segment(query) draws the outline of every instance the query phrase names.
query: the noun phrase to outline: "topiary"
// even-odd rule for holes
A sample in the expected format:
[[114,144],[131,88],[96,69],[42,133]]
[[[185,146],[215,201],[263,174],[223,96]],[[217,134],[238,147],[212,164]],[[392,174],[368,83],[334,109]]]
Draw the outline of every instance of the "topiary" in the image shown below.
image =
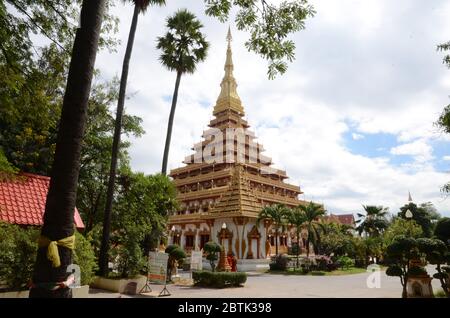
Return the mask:
[[210,263],[211,269],[214,273],[215,269],[215,262],[216,262],[218,258],[217,253],[221,252],[222,248],[220,245],[214,242],[211,241],[206,243],[203,249],[206,254],[206,258]]
[[171,281],[172,276],[172,272],[176,265],[176,262],[181,262],[186,256],[185,252],[178,246],[178,245],[174,244],[173,245],[169,245],[165,250],[165,251],[169,256],[167,267],[167,281]]
[[427,275],[427,271],[423,268],[418,266],[412,266],[408,271],[408,275],[409,277],[414,276],[422,276]]
[[390,265],[386,270],[386,275],[389,276],[402,277],[403,275],[403,271],[401,267],[397,265]]
[[437,222],[434,232],[434,234],[437,238],[441,240],[447,244],[450,245],[450,218],[446,217],[444,217]]

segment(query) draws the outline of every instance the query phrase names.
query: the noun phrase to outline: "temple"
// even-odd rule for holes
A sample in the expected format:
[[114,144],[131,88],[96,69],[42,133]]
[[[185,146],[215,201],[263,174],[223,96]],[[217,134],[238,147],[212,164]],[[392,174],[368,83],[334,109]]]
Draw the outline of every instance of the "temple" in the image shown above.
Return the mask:
[[[231,34],[228,30],[227,39],[228,43],[224,70],[225,74],[220,85],[221,90],[213,110],[214,118],[210,121],[208,130],[204,131],[202,141],[193,146],[194,153],[184,159],[185,166],[171,170],[170,174],[178,191],[179,210],[169,218],[170,243],[182,246],[187,253],[193,250],[201,250],[207,241],[215,241],[225,247],[227,253],[233,253],[240,260],[262,260],[274,253],[275,241],[273,230],[268,222],[256,222],[259,213],[264,206],[280,203],[292,208],[305,203],[297,198],[302,192],[299,186],[286,183],[287,176],[285,171],[273,168],[271,159],[263,155],[264,147],[255,141],[256,137],[244,117],[244,108],[237,91],[237,84],[233,74],[234,65],[232,59]],[[281,253],[286,252],[293,236],[286,232],[279,236],[279,249]]]

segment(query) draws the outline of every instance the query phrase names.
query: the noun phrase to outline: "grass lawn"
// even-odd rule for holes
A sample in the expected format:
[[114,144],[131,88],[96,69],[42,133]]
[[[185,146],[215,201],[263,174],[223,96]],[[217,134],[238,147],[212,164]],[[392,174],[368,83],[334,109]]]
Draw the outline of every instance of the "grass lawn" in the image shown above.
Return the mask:
[[338,276],[356,274],[365,273],[367,269],[363,268],[360,268],[352,267],[348,269],[340,269],[333,271],[329,272],[325,272],[313,271],[306,274],[303,273],[299,270],[295,270],[291,268],[286,271],[267,271],[267,273],[271,274],[288,275],[292,275],[313,276]]

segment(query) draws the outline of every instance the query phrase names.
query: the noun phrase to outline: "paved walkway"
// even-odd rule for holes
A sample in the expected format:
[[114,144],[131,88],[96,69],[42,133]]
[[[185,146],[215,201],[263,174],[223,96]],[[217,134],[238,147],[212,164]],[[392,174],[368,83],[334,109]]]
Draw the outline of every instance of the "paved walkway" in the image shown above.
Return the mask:
[[[303,276],[267,274],[249,275],[246,283],[244,287],[236,288],[213,289],[194,287],[171,285],[167,287],[172,295],[168,297],[187,298],[305,298],[309,297],[346,298],[398,298],[401,296],[402,288],[398,277],[390,277],[386,275],[384,271],[380,271],[380,288],[368,288],[367,283],[368,273],[339,276]],[[153,293],[146,295],[139,295],[131,296],[91,289],[89,297],[156,297],[160,290],[164,287],[160,285],[152,285]],[[436,291],[440,289],[439,282],[433,278],[433,290]],[[432,273],[432,267],[430,267],[428,272]]]

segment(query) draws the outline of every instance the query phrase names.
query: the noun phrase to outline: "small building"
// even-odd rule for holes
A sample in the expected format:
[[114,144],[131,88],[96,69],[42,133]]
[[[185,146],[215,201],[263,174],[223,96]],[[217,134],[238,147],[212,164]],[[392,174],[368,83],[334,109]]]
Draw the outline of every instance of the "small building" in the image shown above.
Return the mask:
[[[23,226],[42,226],[47,194],[49,187],[50,177],[27,173],[19,173],[17,177],[10,180],[0,181],[0,221],[6,222]],[[84,224],[77,209],[75,207],[74,216],[74,222],[78,230],[84,229]]]
[[332,222],[340,224],[349,226],[353,228],[355,227],[356,222],[353,214],[342,214],[338,215],[334,214],[330,214],[330,215],[326,217],[329,221],[330,222]]

